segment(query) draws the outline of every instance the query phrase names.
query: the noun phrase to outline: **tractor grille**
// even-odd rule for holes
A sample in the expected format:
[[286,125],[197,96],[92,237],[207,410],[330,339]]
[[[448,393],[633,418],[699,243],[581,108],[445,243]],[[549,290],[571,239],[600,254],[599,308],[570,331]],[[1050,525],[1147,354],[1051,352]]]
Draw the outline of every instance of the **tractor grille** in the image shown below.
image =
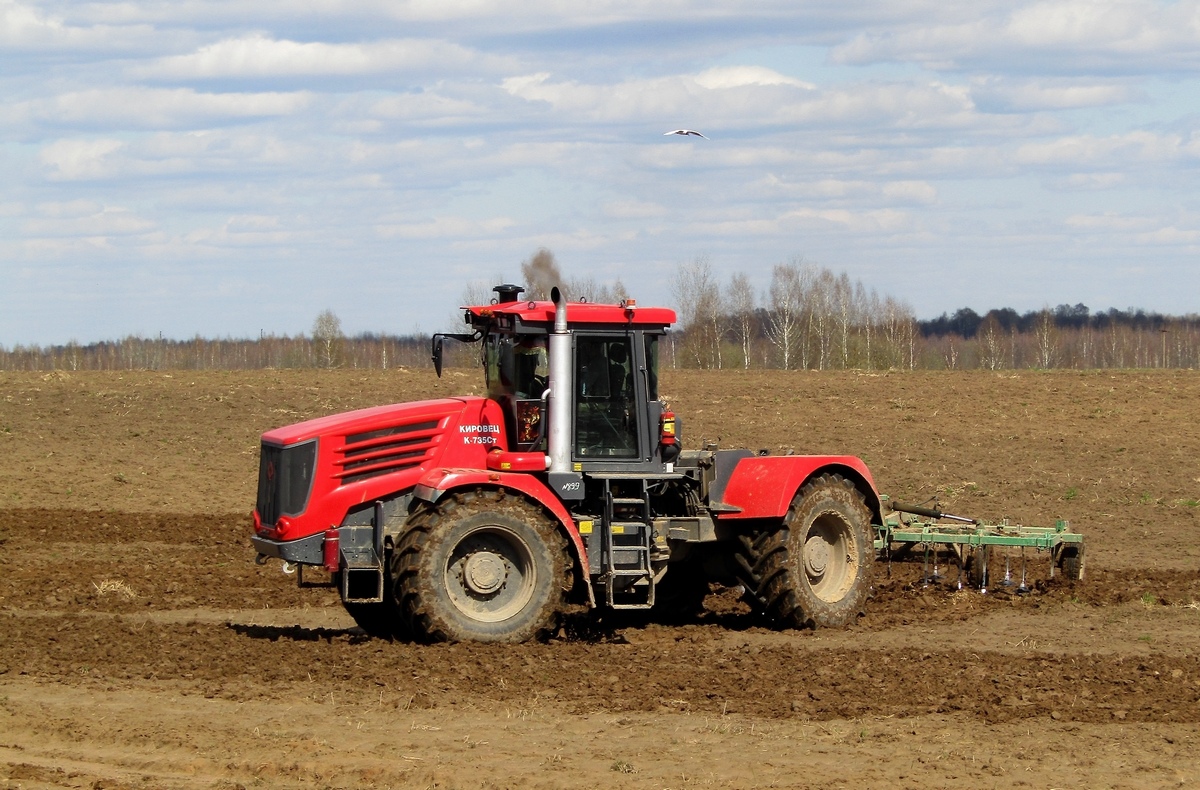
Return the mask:
[[263,525],[273,525],[280,516],[296,516],[305,511],[312,486],[317,450],[317,440],[313,440],[285,448],[263,443],[261,450],[259,483],[256,508]]
[[439,436],[438,419],[418,423],[395,426],[363,433],[347,436],[344,445],[336,450],[334,463],[338,470],[334,476],[347,484],[419,466],[430,456]]

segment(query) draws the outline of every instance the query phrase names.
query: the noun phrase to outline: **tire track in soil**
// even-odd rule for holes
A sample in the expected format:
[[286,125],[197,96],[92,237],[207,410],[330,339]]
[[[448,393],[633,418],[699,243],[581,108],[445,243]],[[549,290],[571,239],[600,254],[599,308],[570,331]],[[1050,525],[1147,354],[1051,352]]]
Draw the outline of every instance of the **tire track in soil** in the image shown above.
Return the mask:
[[1200,722],[1200,659],[1194,656],[1004,655],[999,653],[901,649],[882,650],[811,647],[801,637],[788,646],[728,645],[719,626],[660,627],[641,633],[638,644],[557,640],[544,644],[506,645],[453,644],[429,646],[369,639],[352,630],[205,624],[155,624],[125,616],[108,619],[66,614],[55,617],[3,617],[3,627],[9,638],[0,643],[0,673],[52,682],[99,684],[109,690],[150,682],[171,685],[182,692],[238,699],[338,696],[389,699],[393,705],[431,708],[475,704],[525,708],[540,701],[555,703],[576,714],[600,711],[669,711],[814,719],[917,716],[932,713],[966,713],[992,721],[1049,715],[1062,720],[1101,722],[1110,720]]

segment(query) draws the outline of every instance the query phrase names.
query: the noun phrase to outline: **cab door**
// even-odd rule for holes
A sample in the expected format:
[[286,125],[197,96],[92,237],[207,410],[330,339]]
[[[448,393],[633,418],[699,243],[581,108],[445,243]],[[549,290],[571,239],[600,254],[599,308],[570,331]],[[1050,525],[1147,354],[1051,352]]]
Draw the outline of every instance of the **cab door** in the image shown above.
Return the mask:
[[645,415],[638,404],[644,402],[644,383],[639,373],[642,350],[633,343],[637,334],[582,335],[575,337],[575,421],[574,452],[577,461],[636,461],[643,458],[644,431],[640,430]]

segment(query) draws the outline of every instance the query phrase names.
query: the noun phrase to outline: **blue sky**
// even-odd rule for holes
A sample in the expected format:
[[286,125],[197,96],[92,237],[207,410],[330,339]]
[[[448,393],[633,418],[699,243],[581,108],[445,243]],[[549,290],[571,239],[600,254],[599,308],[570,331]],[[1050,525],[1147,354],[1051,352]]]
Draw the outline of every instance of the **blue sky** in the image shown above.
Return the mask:
[[[1079,301],[1094,309],[1137,307],[1175,314],[1200,312],[1200,2],[783,2],[489,0],[200,2],[187,0],[86,3],[0,1],[0,345],[82,342],[140,335],[235,337],[308,332],[318,312],[332,308],[348,333],[447,329],[467,288],[519,277],[519,265],[543,246],[553,251],[565,276],[622,283],[642,303],[669,303],[678,267],[703,255],[723,282],[741,271],[765,291],[773,265],[802,257],[905,302],[923,319],[962,307],[1034,309]],[[709,140],[662,136],[679,126],[703,131]]]

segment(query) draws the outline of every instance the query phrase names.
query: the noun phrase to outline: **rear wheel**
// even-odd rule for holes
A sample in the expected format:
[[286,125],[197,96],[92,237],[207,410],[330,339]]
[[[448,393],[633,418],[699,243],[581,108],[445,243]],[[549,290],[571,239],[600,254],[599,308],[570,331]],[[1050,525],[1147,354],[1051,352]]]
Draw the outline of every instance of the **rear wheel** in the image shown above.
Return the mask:
[[874,558],[874,546],[871,534],[871,515],[861,494],[851,482],[836,474],[826,474],[813,479],[797,494],[785,519],[775,530],[763,533],[752,545],[758,598],[771,616],[782,623],[793,627],[846,625],[862,613],[869,587]]
[[414,517],[392,557],[396,602],[404,618],[417,636],[436,641],[523,642],[542,635],[554,627],[571,585],[571,563],[565,540],[542,510],[526,500],[499,490],[482,489],[448,495],[437,505]]

